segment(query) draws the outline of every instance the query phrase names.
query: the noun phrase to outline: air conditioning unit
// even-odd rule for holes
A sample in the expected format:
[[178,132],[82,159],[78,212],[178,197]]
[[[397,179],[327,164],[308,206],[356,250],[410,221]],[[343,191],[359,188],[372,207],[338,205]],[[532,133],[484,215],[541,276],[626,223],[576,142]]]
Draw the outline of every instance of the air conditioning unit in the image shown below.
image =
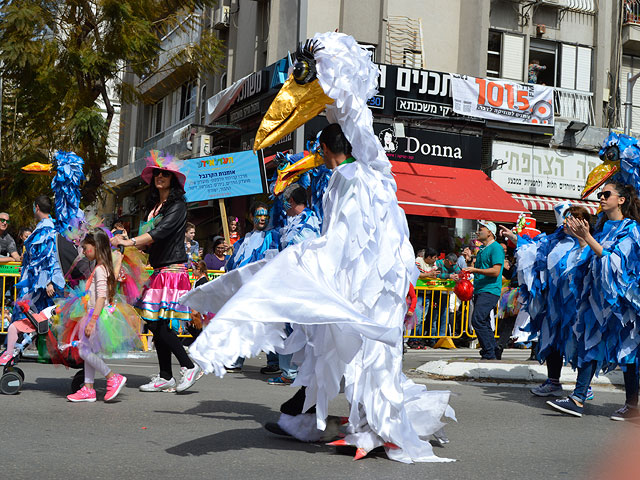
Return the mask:
[[133,196],[128,196],[123,198],[122,205],[122,215],[132,215],[136,213],[138,208],[138,204]]
[[136,155],[138,148],[139,147],[130,147],[129,150],[128,164],[132,164],[134,163],[136,159]]
[[230,17],[230,6],[221,6],[216,9],[214,15],[213,24],[213,28],[217,30],[225,30],[229,27]]
[[194,146],[193,151],[196,156],[206,156],[211,155],[211,144],[212,140],[211,135],[197,135],[194,139]]

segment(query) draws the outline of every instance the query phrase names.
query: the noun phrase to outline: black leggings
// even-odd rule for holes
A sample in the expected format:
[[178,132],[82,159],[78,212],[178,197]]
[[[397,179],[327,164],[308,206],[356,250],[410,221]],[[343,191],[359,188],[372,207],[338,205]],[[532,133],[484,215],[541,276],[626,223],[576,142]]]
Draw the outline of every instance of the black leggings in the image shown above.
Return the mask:
[[563,355],[559,352],[555,350],[549,353],[546,359],[548,378],[554,380],[559,381],[563,364]]
[[186,352],[176,333],[169,326],[169,320],[161,320],[157,321],[147,322],[148,329],[152,332],[160,369],[160,376],[167,381],[173,378],[171,363],[171,354],[175,355],[181,367],[185,367],[189,369],[194,368],[194,364],[189,357]]

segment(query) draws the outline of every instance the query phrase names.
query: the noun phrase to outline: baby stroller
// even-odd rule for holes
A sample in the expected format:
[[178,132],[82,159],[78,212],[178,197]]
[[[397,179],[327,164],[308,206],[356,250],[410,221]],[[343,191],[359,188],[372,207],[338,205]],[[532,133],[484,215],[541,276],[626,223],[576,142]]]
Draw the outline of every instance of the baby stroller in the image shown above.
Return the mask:
[[[21,332],[22,338],[18,340],[11,359],[4,366],[0,380],[0,393],[12,395],[20,391],[25,377],[24,372],[16,365],[19,361],[24,349],[40,337],[46,338],[49,356],[52,363],[62,364],[70,368],[80,369],[73,377],[71,385],[72,394],[80,389],[84,381],[83,363],[78,354],[76,345],[72,342],[68,345],[58,346],[57,341],[50,329],[51,319],[55,313],[55,306],[46,308],[39,312],[34,311],[31,307],[28,300],[24,299],[16,303],[26,319],[21,322],[27,322],[33,327]],[[58,234],[57,241],[57,248],[58,260],[68,283],[73,284],[88,277],[90,266],[88,260],[84,257],[79,255],[73,243]]]

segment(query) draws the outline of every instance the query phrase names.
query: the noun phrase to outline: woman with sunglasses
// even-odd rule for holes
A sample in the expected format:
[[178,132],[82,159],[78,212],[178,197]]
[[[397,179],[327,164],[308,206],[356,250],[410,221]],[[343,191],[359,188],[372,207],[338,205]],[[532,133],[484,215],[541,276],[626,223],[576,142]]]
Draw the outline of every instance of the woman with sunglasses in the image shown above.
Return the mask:
[[[199,366],[191,361],[176,333],[181,323],[190,321],[189,309],[178,302],[179,298],[191,289],[186,266],[187,256],[184,246],[187,212],[187,208],[184,193],[185,175],[181,173],[172,157],[162,157],[158,151],[151,151],[141,177],[150,186],[147,201],[148,214],[145,221],[141,223],[138,236],[126,239],[119,235],[114,236],[111,242],[113,246],[127,246],[146,247],[149,254],[149,262],[154,270],[146,285],[136,307],[152,333],[160,369],[159,374],[152,377],[151,382],[140,387],[142,392],[183,391],[193,385],[200,370]],[[172,353],[180,363],[182,376],[177,385],[172,373],[171,360]]]
[[[518,236],[512,231],[501,225],[499,233],[517,244],[516,254],[520,293],[523,303],[523,309],[530,315],[529,330],[531,337],[538,337],[538,347],[535,354],[540,363],[546,362],[548,377],[544,383],[531,389],[531,393],[541,397],[560,396],[563,390],[560,381],[564,353],[567,341],[572,334],[572,329],[575,323],[579,297],[579,290],[585,270],[585,261],[580,259],[587,242],[572,234],[568,229],[567,224],[569,217],[590,222],[590,215],[586,209],[566,201],[553,206],[558,228],[550,235],[540,234],[533,238]],[[589,389],[586,400],[594,397]]]
[[585,252],[588,269],[584,278],[578,309],[577,321],[567,347],[567,358],[578,371],[576,385],[572,395],[566,398],[546,402],[552,407],[562,412],[578,417],[582,416],[587,389],[593,376],[601,370],[606,372],[620,365],[624,372],[626,399],[625,405],[611,416],[612,420],[623,421],[639,417],[638,408],[638,382],[637,353],[639,341],[640,313],[640,290],[638,285],[640,278],[640,202],[633,186],[612,182],[605,185],[598,196],[602,213],[592,236],[585,221],[573,218],[567,218],[567,227],[572,234],[585,241],[590,248]]

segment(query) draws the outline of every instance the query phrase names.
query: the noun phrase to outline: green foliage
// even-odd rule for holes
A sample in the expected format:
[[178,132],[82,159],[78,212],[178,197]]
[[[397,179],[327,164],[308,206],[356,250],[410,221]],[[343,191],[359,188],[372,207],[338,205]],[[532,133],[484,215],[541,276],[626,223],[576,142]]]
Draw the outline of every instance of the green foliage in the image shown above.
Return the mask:
[[[26,176],[18,172],[20,167],[36,159],[46,162],[57,149],[74,151],[85,159],[85,173],[88,179],[83,188],[83,200],[86,205],[95,200],[102,185],[101,169],[109,158],[107,135],[114,116],[114,92],[126,100],[140,97],[137,85],[127,73],[152,74],[158,67],[158,56],[163,53],[161,37],[174,28],[191,29],[201,21],[203,8],[216,6],[215,0],[15,0],[0,3],[0,71],[3,81],[1,124],[0,178],[12,184],[12,188],[4,188],[0,208],[19,210],[23,203],[30,213],[30,195],[50,194],[47,177]],[[188,61],[193,71],[213,71],[220,67],[223,55],[220,41],[211,32],[205,32],[197,41],[167,53],[170,61],[161,68],[174,68]]]

